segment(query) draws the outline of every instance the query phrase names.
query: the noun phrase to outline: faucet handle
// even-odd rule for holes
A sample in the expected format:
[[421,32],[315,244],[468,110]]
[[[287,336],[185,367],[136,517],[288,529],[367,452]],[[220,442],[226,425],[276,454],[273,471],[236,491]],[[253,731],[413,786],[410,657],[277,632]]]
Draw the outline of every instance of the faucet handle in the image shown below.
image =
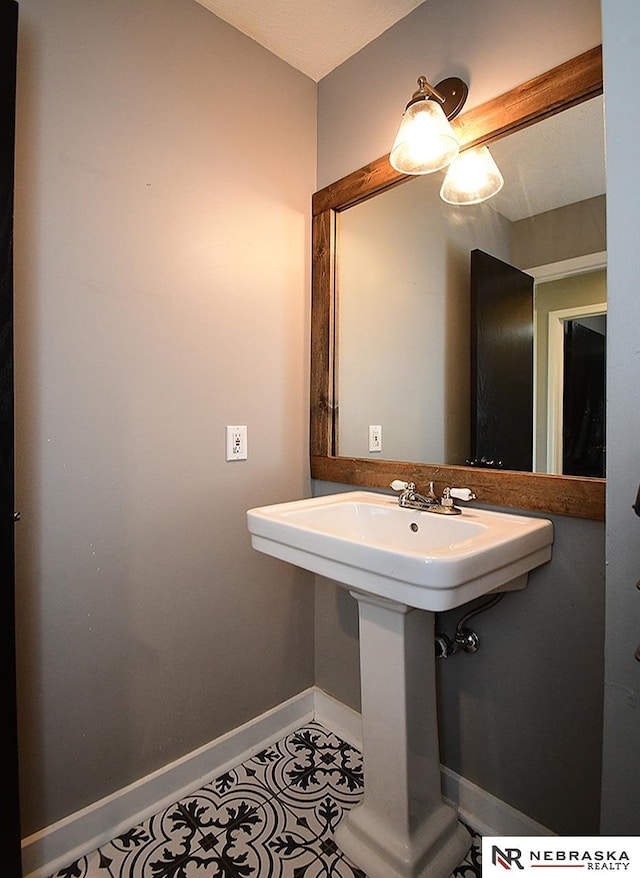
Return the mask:
[[395,491],[400,491],[411,490],[415,489],[415,484],[396,479],[390,483],[389,487]]
[[476,495],[471,489],[467,488],[449,488],[449,494],[452,498],[465,501],[468,501],[476,499]]

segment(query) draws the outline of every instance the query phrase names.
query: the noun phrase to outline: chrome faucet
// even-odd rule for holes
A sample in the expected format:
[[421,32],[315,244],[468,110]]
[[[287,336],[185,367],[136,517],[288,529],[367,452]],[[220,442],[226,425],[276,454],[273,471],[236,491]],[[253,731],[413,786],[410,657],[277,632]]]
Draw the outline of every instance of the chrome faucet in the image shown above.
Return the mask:
[[389,486],[394,490],[400,492],[398,500],[400,507],[424,511],[434,512],[440,514],[461,514],[462,509],[454,504],[454,499],[466,501],[476,499],[476,495],[468,488],[445,488],[440,499],[436,494],[433,480],[429,484],[429,489],[426,495],[418,493],[413,482],[408,483],[400,480],[394,480]]

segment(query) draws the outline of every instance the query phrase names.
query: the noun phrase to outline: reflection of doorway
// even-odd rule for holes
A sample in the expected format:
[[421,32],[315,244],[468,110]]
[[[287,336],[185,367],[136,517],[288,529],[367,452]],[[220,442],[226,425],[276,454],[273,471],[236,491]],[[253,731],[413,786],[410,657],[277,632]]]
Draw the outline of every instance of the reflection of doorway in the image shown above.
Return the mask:
[[605,382],[606,360],[606,314],[565,322],[563,420],[563,473],[567,475],[605,478]]
[[547,453],[549,472],[580,476],[604,477],[605,455],[605,441],[604,430],[606,339],[606,302],[571,308],[549,312]]
[[562,473],[562,414],[563,384],[558,385],[556,378],[563,375],[564,325],[555,323],[556,349],[550,354],[550,324],[551,314],[569,321],[574,316],[580,318],[606,313],[606,252],[602,251],[548,265],[526,269],[536,278],[534,316],[534,370],[535,374],[534,393],[534,471],[539,472]]

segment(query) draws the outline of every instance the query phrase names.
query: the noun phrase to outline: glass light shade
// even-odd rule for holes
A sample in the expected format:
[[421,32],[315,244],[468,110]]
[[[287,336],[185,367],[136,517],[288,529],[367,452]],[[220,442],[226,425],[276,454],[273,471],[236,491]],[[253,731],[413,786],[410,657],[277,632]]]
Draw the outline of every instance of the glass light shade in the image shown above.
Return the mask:
[[503,186],[504,180],[488,148],[484,147],[463,151],[450,166],[448,170],[439,195],[445,202],[455,205],[470,205],[479,203],[486,200],[499,192]]
[[395,170],[405,174],[427,174],[443,169],[453,161],[459,152],[459,144],[443,111],[435,100],[422,100],[412,104],[406,109],[390,154],[390,163]]

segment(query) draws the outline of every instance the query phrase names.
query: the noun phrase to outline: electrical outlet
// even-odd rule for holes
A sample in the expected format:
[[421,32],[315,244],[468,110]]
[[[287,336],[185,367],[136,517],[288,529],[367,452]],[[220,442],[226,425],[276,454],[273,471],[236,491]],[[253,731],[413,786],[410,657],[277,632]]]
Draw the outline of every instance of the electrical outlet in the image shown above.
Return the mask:
[[247,426],[226,426],[226,461],[246,460],[248,456],[247,447]]
[[369,452],[378,452],[382,450],[382,429],[380,425],[369,425]]

